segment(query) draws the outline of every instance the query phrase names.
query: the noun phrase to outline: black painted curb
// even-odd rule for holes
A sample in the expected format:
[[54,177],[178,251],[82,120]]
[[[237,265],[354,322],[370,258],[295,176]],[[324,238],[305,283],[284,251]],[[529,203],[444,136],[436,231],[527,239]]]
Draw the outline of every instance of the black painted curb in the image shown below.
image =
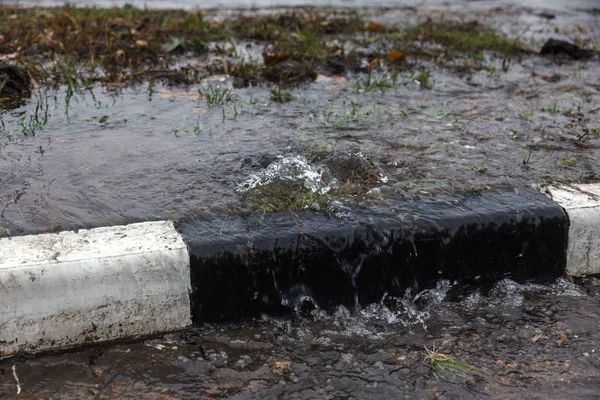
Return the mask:
[[192,218],[180,222],[176,225],[190,248],[192,291],[191,298],[194,322],[224,320],[256,315],[262,312],[288,312],[310,302],[326,310],[341,304],[352,307],[381,300],[384,295],[400,296],[408,289],[421,290],[433,286],[440,279],[458,280],[461,284],[491,282],[500,279],[547,281],[563,275],[566,267],[566,255],[569,220],[564,210],[541,193],[531,189],[522,189],[514,191],[491,192],[454,198],[418,201],[396,200],[385,206],[354,206],[342,217],[308,211],[207,219]]

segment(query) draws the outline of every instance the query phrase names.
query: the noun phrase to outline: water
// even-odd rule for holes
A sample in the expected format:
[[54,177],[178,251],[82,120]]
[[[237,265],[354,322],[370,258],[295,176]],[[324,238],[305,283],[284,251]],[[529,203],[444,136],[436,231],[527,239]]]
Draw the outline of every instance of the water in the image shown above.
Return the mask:
[[[353,89],[358,76],[349,73],[343,81],[325,80],[291,90],[297,101],[281,104],[271,101],[269,87],[237,89],[238,103],[210,108],[197,95],[197,86],[179,89],[139,86],[117,92],[100,87],[78,92],[68,103],[65,89],[42,90],[32,102],[3,116],[5,127],[0,143],[1,234],[203,215],[225,215],[243,205],[240,185],[262,184],[275,179],[299,179],[311,190],[327,191],[343,169],[324,162],[345,154],[360,155],[376,170],[377,182],[371,193],[377,202],[388,196],[425,196],[469,191],[474,187],[511,187],[600,175],[598,137],[592,134],[584,147],[576,140],[586,126],[600,126],[596,107],[599,102],[598,71],[596,63],[574,62],[557,63],[535,56],[524,56],[503,73],[475,71],[470,78],[459,70],[428,65],[435,81],[433,90],[424,90],[406,72],[395,87],[384,92],[358,93]],[[291,314],[216,325],[209,324],[133,342],[101,345],[62,353],[22,357],[0,362],[0,395],[4,398],[208,398],[353,398],[390,399],[595,398],[600,387],[599,281],[591,278],[575,283],[562,279],[550,285],[525,284],[503,279],[490,287],[462,287],[452,281],[440,281],[436,288],[397,297],[384,296],[378,301],[353,311],[341,305],[328,312],[301,288],[281,298]],[[459,9],[496,28],[542,42],[548,37],[571,38],[579,24],[589,29],[578,34],[594,37],[599,26],[596,15],[571,10],[553,21],[538,17],[539,5],[528,1],[525,9],[493,1],[458,3],[423,2],[418,12],[408,9],[373,11],[373,19],[404,24]],[[452,356],[474,368],[435,376],[431,373],[427,350]],[[38,99],[49,106],[48,124],[42,127],[30,123]],[[584,123],[559,113],[543,112],[556,100],[561,109],[581,110],[587,119]],[[333,203],[341,218],[348,217],[344,198]],[[556,83],[543,80],[555,74],[561,75]],[[498,4],[505,6],[503,14],[490,8]],[[557,3],[544,2],[544,9],[555,9]],[[573,8],[594,4],[567,2]],[[231,80],[214,80],[231,88]]]
[[[93,347],[61,354],[0,361],[0,395],[16,398],[16,382],[11,371],[14,364],[22,391],[18,398],[58,397],[65,399],[96,398],[166,398],[191,399],[200,397],[249,399],[266,398],[329,398],[492,399],[503,398],[592,399],[599,388],[600,344],[598,331],[600,280],[587,279],[577,284],[561,279],[550,285],[519,284],[509,280],[500,281],[488,289],[459,287],[453,282],[441,281],[436,289],[400,298],[388,298],[354,313],[341,306],[329,313],[316,309],[307,314],[274,319],[268,317],[234,324],[207,325],[132,343]],[[469,365],[471,369],[431,373],[427,350],[449,355]]]
[[[141,220],[227,214],[244,207],[240,185],[274,173],[283,173],[276,162],[270,166],[254,162],[262,157],[272,162],[293,155],[316,165],[329,158],[332,177],[317,190],[325,193],[335,178],[345,184],[350,165],[335,155],[359,152],[375,172],[373,198],[463,192],[490,187],[515,187],[600,175],[598,134],[589,135],[584,147],[576,140],[584,131],[600,125],[595,105],[600,101],[596,63],[574,63],[560,65],[532,56],[512,65],[507,73],[492,75],[483,71],[473,74],[470,85],[465,77],[433,67],[434,90],[423,90],[411,80],[409,73],[400,76],[396,87],[384,92],[356,93],[352,76],[347,82],[320,82],[290,90],[299,100],[282,104],[271,101],[269,87],[237,89],[238,103],[210,108],[195,94],[197,87],[175,90],[156,88],[151,97],[144,86],[115,93],[99,87],[76,94],[67,105],[64,91],[41,90],[27,106],[4,114],[5,130],[0,142],[1,225],[11,233],[52,230],[125,223]],[[31,120],[39,97],[49,104],[47,125],[32,132]],[[585,120],[539,110],[551,106],[554,98],[561,110],[580,110]],[[563,78],[557,83],[546,83],[538,77],[552,75],[558,71]],[[294,164],[306,173],[326,174],[326,170],[312,170],[313,166]]]

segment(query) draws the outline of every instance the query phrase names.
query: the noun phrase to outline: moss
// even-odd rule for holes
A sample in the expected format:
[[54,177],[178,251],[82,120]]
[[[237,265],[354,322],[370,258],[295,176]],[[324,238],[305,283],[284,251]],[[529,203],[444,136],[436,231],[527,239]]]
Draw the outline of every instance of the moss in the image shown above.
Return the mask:
[[248,208],[252,211],[256,211],[275,212],[283,210],[294,210],[311,209],[317,211],[321,211],[327,209],[331,200],[329,196],[313,192],[309,189],[305,188],[301,183],[295,182],[277,182],[252,189],[244,194],[244,200]]

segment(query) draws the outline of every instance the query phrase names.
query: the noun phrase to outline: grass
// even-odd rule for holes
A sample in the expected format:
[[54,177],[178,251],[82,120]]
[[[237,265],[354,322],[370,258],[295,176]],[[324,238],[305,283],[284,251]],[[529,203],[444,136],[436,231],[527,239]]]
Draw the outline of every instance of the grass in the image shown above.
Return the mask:
[[545,107],[541,107],[540,111],[554,113],[554,114],[558,114],[561,113],[561,109],[558,108],[558,100],[555,100],[551,106]]
[[315,211],[323,211],[327,209],[331,201],[330,195],[315,193],[298,182],[285,183],[273,183],[255,188],[245,193],[244,197],[249,208],[252,211],[275,212],[283,210],[291,210],[295,211],[299,210],[308,209]]
[[444,373],[461,374],[475,370],[472,366],[460,360],[454,356],[449,354],[446,354],[436,351],[435,346],[431,350],[426,347],[424,348],[426,353],[425,358],[429,365],[429,369],[431,374],[438,378]]
[[[54,8],[22,8],[14,6],[0,6],[0,54],[14,55],[14,61],[26,69],[29,75],[39,83],[51,85],[66,85],[70,97],[79,88],[88,88],[99,82],[118,87],[152,80],[177,85],[196,84],[199,76],[209,73],[224,73],[240,79],[247,85],[268,81],[278,84],[295,84],[314,79],[318,68],[332,63],[342,66],[344,71],[356,70],[363,57],[347,49],[342,43],[353,40],[364,42],[367,36],[371,60],[386,60],[390,48],[402,50],[414,60],[428,58],[437,62],[448,61],[466,54],[473,59],[484,60],[480,53],[487,51],[502,53],[507,67],[510,62],[507,55],[527,49],[519,39],[512,40],[476,22],[462,23],[429,20],[400,32],[393,28],[364,20],[356,10],[324,8],[298,8],[261,15],[250,15],[234,12],[222,19],[214,19],[200,11],[142,9],[131,6],[107,8],[77,8],[68,6]],[[360,92],[382,91],[394,85],[398,70],[394,74],[375,75],[372,71],[356,81],[356,90]],[[259,62],[259,56],[246,61],[233,44],[250,44],[263,49],[264,64]],[[204,57],[208,52],[215,61],[208,64],[186,63],[185,67],[173,67],[181,57]],[[285,60],[301,63],[302,67],[299,71],[273,71],[273,67]],[[446,57],[440,57],[439,51],[425,43],[441,44]],[[407,63],[395,62],[393,68],[406,68]],[[430,86],[429,81],[423,76],[425,87]]]
[[214,87],[209,84],[208,86],[199,88],[198,91],[199,95],[204,98],[210,108],[216,105],[222,105],[227,103],[232,102],[237,100],[237,96],[233,94],[232,89],[223,89],[218,86]]
[[453,51],[473,55],[480,58],[480,52],[487,51],[495,52],[507,55],[526,50],[525,44],[519,39],[510,39],[505,35],[494,31],[482,25],[476,21],[465,23],[461,23],[443,20],[434,22],[430,19],[424,23],[408,28],[403,32],[406,41],[433,42],[442,45],[448,53]]
[[432,89],[434,85],[435,82],[431,79],[431,75],[429,70],[428,70],[416,75],[412,74],[411,79],[415,82],[416,82],[424,88],[427,89]]
[[[18,132],[25,136],[34,136],[48,124],[49,116],[49,102],[47,97],[38,92],[35,108],[31,111],[23,114],[11,115],[8,110],[0,107],[0,135],[9,135],[13,133]],[[17,128],[17,131],[11,131],[9,127]],[[9,116],[8,120],[4,121],[6,116]],[[19,118],[13,119],[11,118],[16,116]]]
[[370,69],[366,76],[358,78],[355,83],[355,91],[359,93],[369,93],[378,90],[384,92],[385,90],[393,87],[393,82],[391,78],[386,74],[381,75],[377,77]]
[[283,91],[281,85],[277,85],[279,86],[272,87],[270,90],[271,96],[271,100],[281,103],[292,101],[296,99],[296,97],[291,94],[291,93]]

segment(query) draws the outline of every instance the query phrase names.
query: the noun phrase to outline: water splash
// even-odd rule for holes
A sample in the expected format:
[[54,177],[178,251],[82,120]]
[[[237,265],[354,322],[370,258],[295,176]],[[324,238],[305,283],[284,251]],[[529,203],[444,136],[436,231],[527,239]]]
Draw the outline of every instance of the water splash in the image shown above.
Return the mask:
[[300,155],[290,155],[288,156],[279,156],[277,160],[260,171],[251,175],[240,184],[238,186],[238,191],[243,192],[262,186],[277,182],[302,182],[305,187],[315,193],[324,194],[339,187],[338,181],[334,178],[329,170],[326,166],[311,165],[305,157]]

